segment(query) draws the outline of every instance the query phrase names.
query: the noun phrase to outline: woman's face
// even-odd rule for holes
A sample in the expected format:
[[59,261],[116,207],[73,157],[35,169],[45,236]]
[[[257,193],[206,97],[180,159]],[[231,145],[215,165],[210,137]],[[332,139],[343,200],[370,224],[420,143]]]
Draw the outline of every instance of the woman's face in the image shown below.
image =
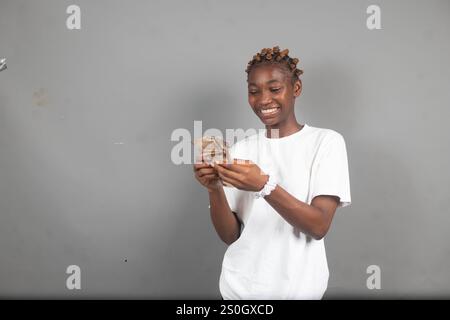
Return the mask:
[[301,81],[296,81],[293,86],[291,80],[291,76],[281,68],[275,65],[261,65],[253,68],[248,77],[248,101],[253,110],[265,125],[274,126],[284,122],[290,117],[294,115],[295,98],[301,94]]

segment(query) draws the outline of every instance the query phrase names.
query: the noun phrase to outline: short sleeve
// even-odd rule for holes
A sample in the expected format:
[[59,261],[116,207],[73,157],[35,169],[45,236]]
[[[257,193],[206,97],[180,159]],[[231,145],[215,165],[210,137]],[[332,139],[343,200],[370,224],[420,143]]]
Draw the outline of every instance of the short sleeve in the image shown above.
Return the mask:
[[238,209],[237,210],[238,206],[237,199],[238,201],[238,194],[237,194],[239,190],[235,188],[224,186],[223,188],[226,198],[231,210],[232,211],[236,213],[237,213]]
[[[237,214],[240,218],[245,220],[244,216],[247,211],[251,205],[252,197],[253,193],[237,189],[238,188],[224,186],[223,188],[226,198],[231,210]],[[248,155],[246,151],[246,145],[242,143],[244,141],[239,141],[229,148],[229,153],[232,159],[248,159]]]
[[317,195],[331,195],[339,197],[340,201],[337,207],[344,207],[351,204],[350,184],[349,175],[347,153],[345,141],[342,135],[338,133],[329,139],[319,151],[316,160],[313,164],[311,175],[310,196],[311,202]]
[[[231,187],[224,186],[223,188],[226,198],[231,210],[232,211],[237,213],[238,203],[238,195],[239,189],[238,189]],[[229,154],[231,158],[232,159],[236,158],[236,150],[238,147],[238,143],[236,143],[229,148]]]
[[246,225],[249,217],[249,213],[252,207],[254,199],[253,192],[244,191],[236,188],[223,186],[223,188],[226,198],[231,210],[235,213],[241,222]]

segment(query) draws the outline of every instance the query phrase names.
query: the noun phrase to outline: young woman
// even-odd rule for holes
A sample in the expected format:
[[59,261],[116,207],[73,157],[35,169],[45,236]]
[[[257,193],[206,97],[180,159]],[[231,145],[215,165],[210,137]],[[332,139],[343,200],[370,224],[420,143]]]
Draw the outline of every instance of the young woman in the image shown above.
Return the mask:
[[[234,163],[217,164],[212,167],[204,163],[194,165],[195,178],[209,191],[211,220],[220,238],[228,245],[222,264],[219,286],[223,299],[321,299],[327,287],[329,274],[323,238],[328,232],[336,209],[351,204],[347,152],[343,136],[334,130],[315,127],[297,123],[294,106],[302,90],[302,83],[299,77],[303,72],[296,67],[299,60],[288,56],[289,49],[281,50],[277,47],[263,49],[252,58],[247,67],[248,97],[249,104],[264,125],[265,129],[234,144],[230,149],[232,157],[240,160]],[[222,181],[235,187],[224,187]]]

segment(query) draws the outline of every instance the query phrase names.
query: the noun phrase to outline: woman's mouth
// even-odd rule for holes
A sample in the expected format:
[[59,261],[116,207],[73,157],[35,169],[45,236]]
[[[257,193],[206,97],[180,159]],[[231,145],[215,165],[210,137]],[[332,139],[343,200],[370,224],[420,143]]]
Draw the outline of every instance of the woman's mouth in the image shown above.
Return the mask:
[[279,107],[273,107],[275,108],[261,109],[260,108],[260,113],[261,113],[263,117],[270,117],[275,115],[279,113],[281,108]]

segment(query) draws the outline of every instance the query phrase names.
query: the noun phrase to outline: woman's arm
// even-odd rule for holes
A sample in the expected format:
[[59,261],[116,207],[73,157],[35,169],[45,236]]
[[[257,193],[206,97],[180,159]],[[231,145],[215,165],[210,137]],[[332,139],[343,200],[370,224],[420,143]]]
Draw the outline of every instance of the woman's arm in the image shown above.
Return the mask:
[[[314,198],[310,205],[297,199],[278,185],[270,194],[264,198],[286,221],[296,228],[318,240],[322,239],[328,231],[336,209],[339,203],[339,197],[328,195],[321,195]],[[217,167],[219,175],[223,180],[242,190],[251,191],[260,191],[268,180],[268,176],[262,173],[260,168],[255,163],[248,163],[245,165],[235,163],[229,164],[222,164]]]
[[270,194],[264,198],[288,223],[317,240],[322,239],[328,231],[332,221],[335,212],[339,202],[339,197],[326,195],[322,195],[315,197],[310,205],[297,199],[281,187],[278,185]]
[[240,235],[240,223],[238,219],[235,214],[231,211],[222,186],[219,187],[219,188],[209,191],[210,207],[210,215],[215,229],[222,241],[229,245],[238,239]]

